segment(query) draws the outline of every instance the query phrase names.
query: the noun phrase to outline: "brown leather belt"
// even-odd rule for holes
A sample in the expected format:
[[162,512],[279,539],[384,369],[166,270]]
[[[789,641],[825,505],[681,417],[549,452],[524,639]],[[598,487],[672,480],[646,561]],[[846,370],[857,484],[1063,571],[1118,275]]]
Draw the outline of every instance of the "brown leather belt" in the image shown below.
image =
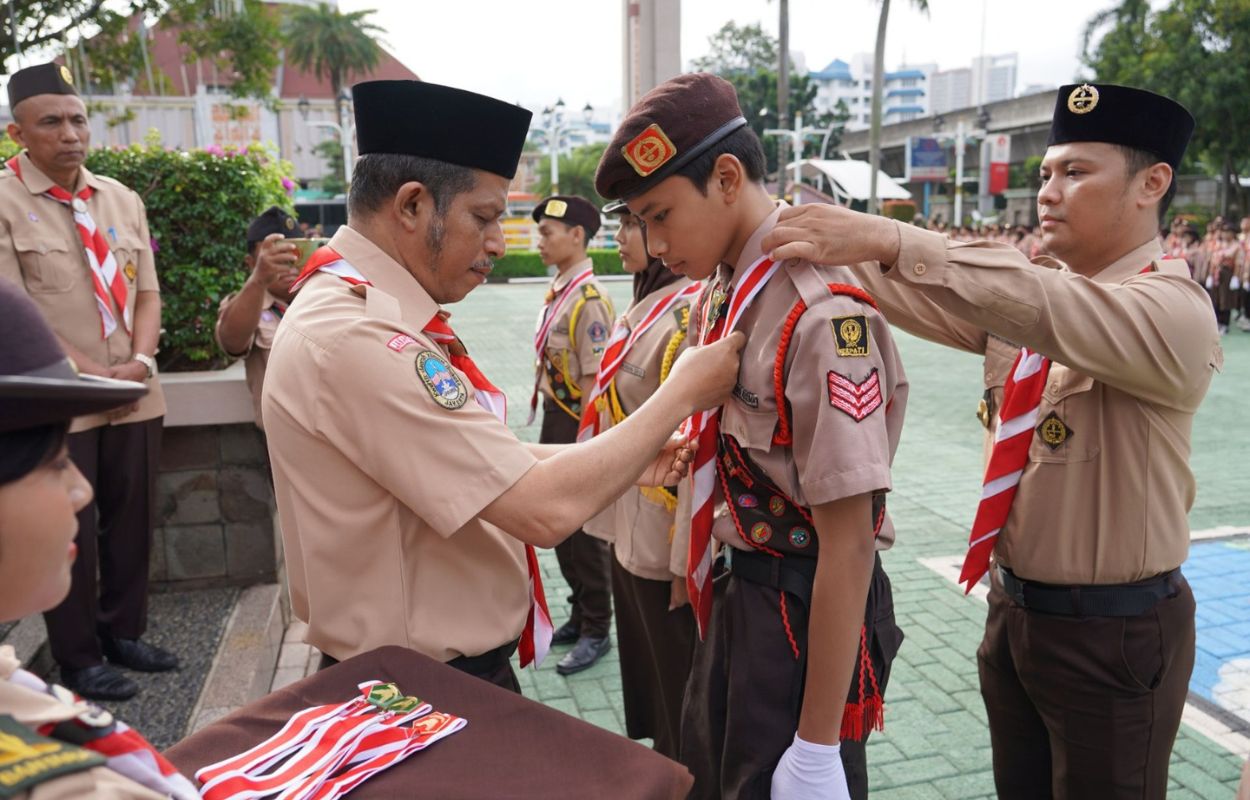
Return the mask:
[[1155,607],[1159,601],[1177,595],[1182,577],[1180,567],[1138,582],[1114,585],[1054,585],[1020,579],[1007,568],[999,565],[998,572],[1004,591],[1016,606],[1043,613],[1070,616],[1130,617],[1146,613]]

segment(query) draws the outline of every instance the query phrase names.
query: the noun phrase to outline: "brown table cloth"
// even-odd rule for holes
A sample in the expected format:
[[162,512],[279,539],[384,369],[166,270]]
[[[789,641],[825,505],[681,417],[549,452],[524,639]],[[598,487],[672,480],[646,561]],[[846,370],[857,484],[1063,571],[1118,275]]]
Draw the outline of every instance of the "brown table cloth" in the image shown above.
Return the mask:
[[246,750],[276,733],[294,713],[309,706],[344,702],[357,694],[356,684],[373,679],[396,683],[402,691],[432,704],[435,709],[466,718],[467,727],[372,778],[351,794],[351,798],[427,798],[478,800],[585,798],[643,799],[686,798],[694,780],[684,767],[634,742],[460,672],[406,648],[390,646],[362,654],[270,694],[190,736],[164,753],[183,774],[193,778],[195,770]]

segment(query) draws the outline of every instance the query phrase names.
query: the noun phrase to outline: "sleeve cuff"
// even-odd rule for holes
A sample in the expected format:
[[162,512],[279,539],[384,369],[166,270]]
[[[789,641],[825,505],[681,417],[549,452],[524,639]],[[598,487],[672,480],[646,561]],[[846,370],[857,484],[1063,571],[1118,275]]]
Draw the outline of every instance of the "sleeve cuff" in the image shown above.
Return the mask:
[[899,255],[894,266],[884,265],[888,276],[901,282],[923,285],[940,285],[944,283],[944,273],[948,266],[947,255],[947,238],[942,234],[917,228],[913,226],[895,223],[900,239]]
[[892,490],[892,482],[889,468],[883,465],[870,465],[838,474],[827,476],[814,481],[804,481],[802,485],[803,494],[809,506],[819,505],[872,492]]

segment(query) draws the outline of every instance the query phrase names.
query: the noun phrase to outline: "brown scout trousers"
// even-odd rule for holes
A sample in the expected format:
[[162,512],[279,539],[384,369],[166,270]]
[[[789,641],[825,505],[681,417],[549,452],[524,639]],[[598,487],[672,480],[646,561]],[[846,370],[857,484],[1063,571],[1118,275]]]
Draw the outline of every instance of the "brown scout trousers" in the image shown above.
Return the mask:
[[68,436],[69,455],[94,489],[94,501],[78,513],[77,556],[71,569],[71,588],[65,600],[44,615],[53,657],[62,668],[79,669],[103,663],[99,634],[137,640],[146,630],[150,551],[152,546],[156,484],[164,417],[146,421],[117,425],[105,425]]
[[[794,658],[781,618],[778,591],[723,572],[715,578],[712,615],[705,641],[696,646],[694,662],[683,706],[680,761],[695,775],[694,800],[769,800],[773,770],[797,731],[805,671],[805,660]],[[904,636],[895,623],[892,590],[878,554],[875,560],[865,611],[865,624],[873,669],[884,697],[892,663]],[[852,799],[868,798],[866,740],[842,742],[840,751]],[[791,627],[805,654],[808,610],[791,594],[787,606]],[[858,699],[858,687],[852,685],[847,700]],[[885,722],[889,725],[888,703]]]
[[[608,543],[588,535],[580,528],[555,547],[560,570],[571,590],[569,601],[572,605],[570,620],[579,629],[582,636],[600,638],[608,636],[612,614],[610,586],[611,556]],[[544,398],[540,443],[549,444],[570,444],[576,441],[578,422],[551,400]]]
[[1027,610],[1011,602],[993,570],[985,637],[977,652],[982,694],[987,708],[998,797],[1026,800],[1160,800],[1166,798],[1169,758],[1182,716],[1195,656],[1195,602],[1188,583],[1180,576],[1176,594],[1159,602],[1152,610],[1135,617],[1062,616]]

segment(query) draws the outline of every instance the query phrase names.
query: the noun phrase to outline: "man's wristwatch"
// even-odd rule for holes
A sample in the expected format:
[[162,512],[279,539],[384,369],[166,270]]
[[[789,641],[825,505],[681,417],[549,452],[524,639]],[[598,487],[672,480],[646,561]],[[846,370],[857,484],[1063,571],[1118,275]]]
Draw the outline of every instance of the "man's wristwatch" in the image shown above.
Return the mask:
[[151,380],[156,374],[157,369],[155,360],[150,356],[143,353],[136,353],[132,356],[132,360],[137,361],[145,366],[147,372],[146,379]]

